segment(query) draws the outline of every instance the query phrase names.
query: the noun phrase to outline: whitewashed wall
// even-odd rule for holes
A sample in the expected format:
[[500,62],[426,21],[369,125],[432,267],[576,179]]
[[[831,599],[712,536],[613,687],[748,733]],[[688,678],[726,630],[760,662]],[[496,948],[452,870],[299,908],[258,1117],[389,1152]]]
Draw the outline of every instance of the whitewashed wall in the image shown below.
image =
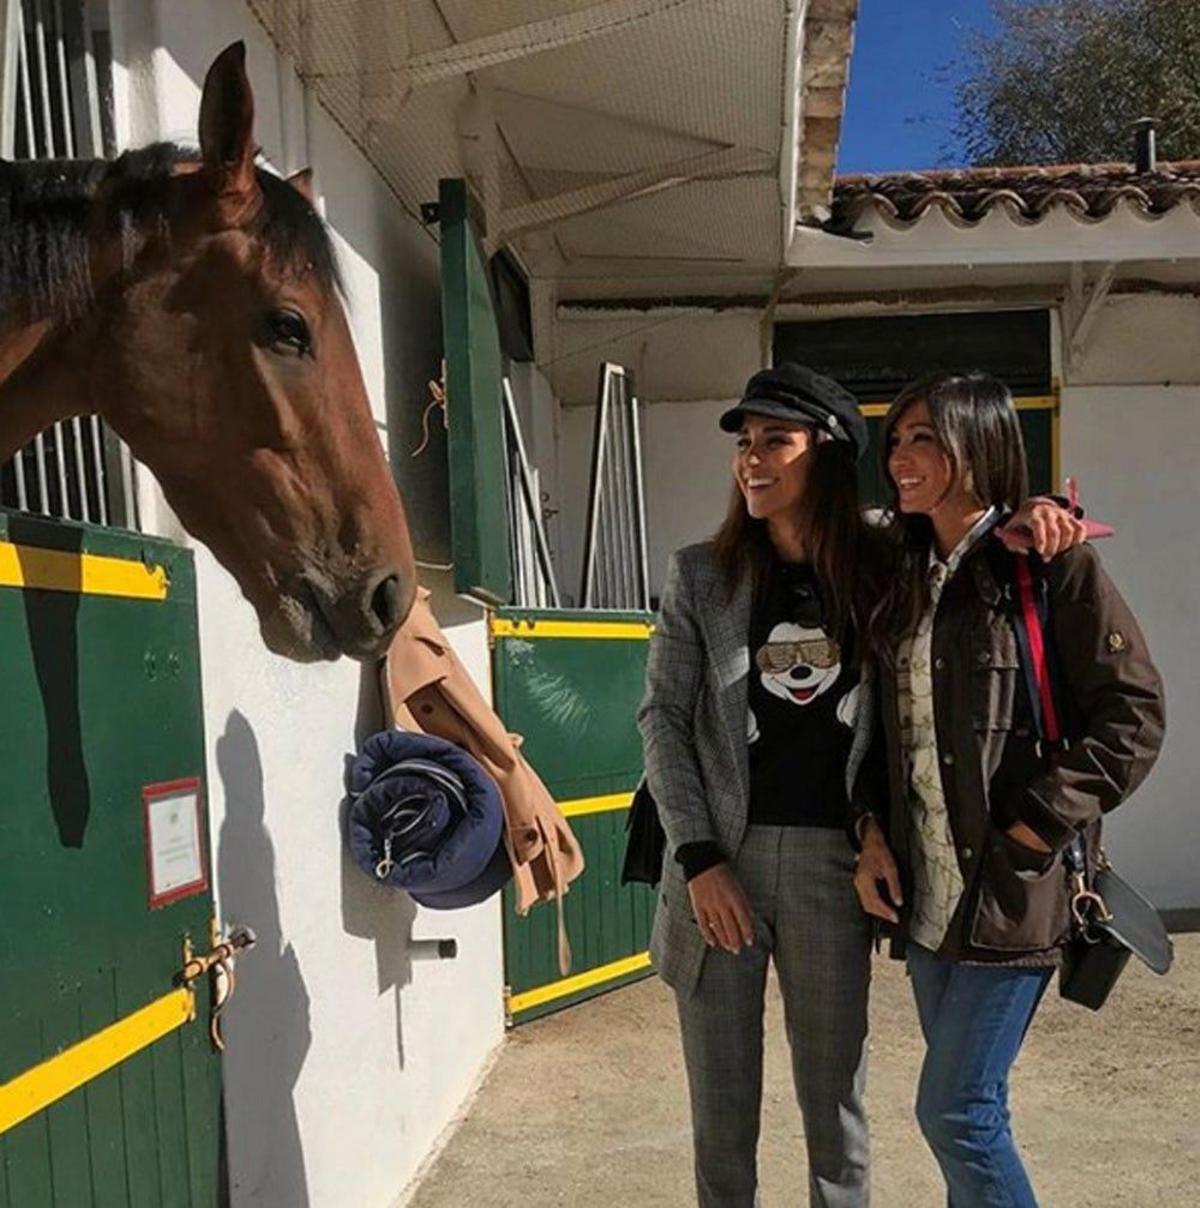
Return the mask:
[[1161,297],[1129,297],[1110,300],[1095,326],[1082,357],[1072,369],[1062,399],[1062,466],[1080,479],[1084,501],[1092,514],[1117,526],[1117,536],[1101,545],[1104,564],[1138,617],[1167,686],[1168,730],[1164,752],[1143,791],[1113,815],[1107,827],[1114,863],[1163,908],[1200,909],[1200,876],[1195,858],[1200,850],[1200,810],[1195,803],[1200,761],[1195,735],[1200,727],[1200,660],[1195,627],[1200,621],[1200,563],[1196,520],[1200,515],[1200,339],[1200,301]]
[[[362,695],[357,663],[298,667],[268,653],[259,640],[254,616],[231,580],[203,549],[197,549],[210,808],[218,904],[222,918],[252,924],[261,942],[240,968],[238,991],[227,1015],[226,1108],[233,1204],[292,1208],[386,1208],[394,1202],[472,1086],[503,1032],[500,909],[497,900],[472,910],[443,914],[416,910],[406,896],[378,890],[342,857],[337,816],[344,759],[359,735],[376,727],[369,695]],[[382,440],[388,419],[424,402],[426,380],[437,376],[440,353],[437,246],[400,206],[320,107],[307,103],[301,85],[239,0],[124,0],[113,5],[118,125],[125,146],[163,137],[194,143],[201,82],[211,58],[234,39],[245,39],[257,106],[256,134],[271,165],[284,172],[311,165],[348,285],[351,322]],[[486,638],[480,611],[455,599],[448,584],[431,571],[435,607],[456,648],[481,685],[488,683]],[[453,963],[413,960],[409,939],[457,937],[460,955]],[[180,539],[182,533],[143,474],[143,515],[151,528]]]

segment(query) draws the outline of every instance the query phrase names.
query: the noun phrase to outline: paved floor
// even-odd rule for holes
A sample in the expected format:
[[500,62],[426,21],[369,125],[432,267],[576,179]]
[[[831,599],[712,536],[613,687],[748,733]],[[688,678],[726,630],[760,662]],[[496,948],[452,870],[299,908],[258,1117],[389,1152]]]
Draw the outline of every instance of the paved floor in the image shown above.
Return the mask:
[[[530,1208],[565,1204],[577,1208],[687,1208],[691,1200],[690,1138],[673,1000],[654,978],[515,1030],[459,1128],[410,1201],[410,1208]],[[1200,1205],[1200,935],[1176,936],[1177,967],[1163,980],[1132,964],[1106,1008],[1097,1015],[1061,1001],[1052,986],[1014,1073],[1014,1119],[1043,1208],[1195,1208]],[[870,1104],[874,1150],[875,1208],[939,1208],[944,1202],[937,1174],[911,1119],[910,1103],[921,1052],[915,1018],[903,969],[879,958],[873,987]],[[768,1009],[768,1054],[760,1170],[765,1208],[803,1205],[805,1180],[801,1125],[791,1092],[778,996],[773,990]]]

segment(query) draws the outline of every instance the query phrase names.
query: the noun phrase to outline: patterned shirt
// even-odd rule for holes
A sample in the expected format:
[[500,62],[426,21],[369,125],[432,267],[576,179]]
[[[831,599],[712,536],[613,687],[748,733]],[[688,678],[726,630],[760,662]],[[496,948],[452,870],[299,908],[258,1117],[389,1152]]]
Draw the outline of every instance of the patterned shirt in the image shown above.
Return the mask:
[[999,516],[993,507],[972,527],[943,563],[931,547],[928,565],[929,603],[914,632],[901,643],[897,656],[900,726],[909,791],[909,818],[913,879],[912,916],[909,933],[913,940],[934,952],[941,946],[964,887],[941,781],[935,723],[931,648],[935,615],[943,590],[969,550],[991,530]]

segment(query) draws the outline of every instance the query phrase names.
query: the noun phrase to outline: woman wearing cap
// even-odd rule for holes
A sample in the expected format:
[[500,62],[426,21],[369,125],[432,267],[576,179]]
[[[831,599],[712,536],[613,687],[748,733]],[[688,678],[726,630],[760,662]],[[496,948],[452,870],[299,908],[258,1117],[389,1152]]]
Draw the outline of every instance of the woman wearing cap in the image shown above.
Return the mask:
[[1030,1208],[1037,1203],[1009,1128],[1007,1076],[1059,957],[1069,920],[1068,880],[1057,854],[1082,831],[1095,851],[1100,816],[1120,803],[1148,773],[1163,738],[1162,688],[1136,623],[1089,547],[1078,548],[1036,572],[1048,591],[1050,642],[1070,745],[1042,752],[1033,693],[1022,690],[1017,638],[1006,609],[1005,587],[1016,580],[1016,565],[992,533],[1027,496],[1025,457],[1016,411],[1004,385],[983,374],[941,376],[913,385],[898,396],[884,423],[885,477],[892,495],[891,523],[902,561],[869,630],[879,655],[880,713],[887,736],[891,804],[858,820],[864,847],[855,883],[865,910],[899,926],[927,1050],[917,1094],[918,1122],[942,1170],[953,1207],[999,1204]]
[[[860,517],[855,464],[867,444],[866,426],[853,395],[809,368],[788,364],[753,375],[740,404],[723,415],[720,426],[737,437],[729,512],[714,540],[682,549],[670,561],[648,663],[646,695],[639,713],[647,776],[668,840],[650,952],[660,976],[676,993],[690,1091],[698,1200],[702,1208],[740,1208],[754,1204],[762,1079],[762,1020],[768,963],[774,961],[784,1002],[796,1092],[805,1125],[811,1203],[829,1208],[858,1208],[868,1202],[868,1140],[863,1104],[870,926],[855,897],[852,880],[855,857],[846,832],[849,793],[884,778],[858,775],[873,759],[871,698],[856,637],[878,590],[878,538]],[[1052,545],[1063,539],[1057,508],[1047,504],[1037,518]]]

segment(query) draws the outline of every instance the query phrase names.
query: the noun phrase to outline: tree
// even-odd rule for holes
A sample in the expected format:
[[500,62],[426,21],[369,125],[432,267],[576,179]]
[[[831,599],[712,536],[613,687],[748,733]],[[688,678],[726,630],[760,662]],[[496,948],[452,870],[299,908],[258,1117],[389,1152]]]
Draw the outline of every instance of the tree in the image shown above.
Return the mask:
[[1160,159],[1200,159],[1200,0],[992,0],[999,31],[971,36],[957,86],[958,115],[954,130],[960,155],[978,165],[1001,165],[1130,161],[1133,147],[1132,124],[1141,117],[1155,117]]

